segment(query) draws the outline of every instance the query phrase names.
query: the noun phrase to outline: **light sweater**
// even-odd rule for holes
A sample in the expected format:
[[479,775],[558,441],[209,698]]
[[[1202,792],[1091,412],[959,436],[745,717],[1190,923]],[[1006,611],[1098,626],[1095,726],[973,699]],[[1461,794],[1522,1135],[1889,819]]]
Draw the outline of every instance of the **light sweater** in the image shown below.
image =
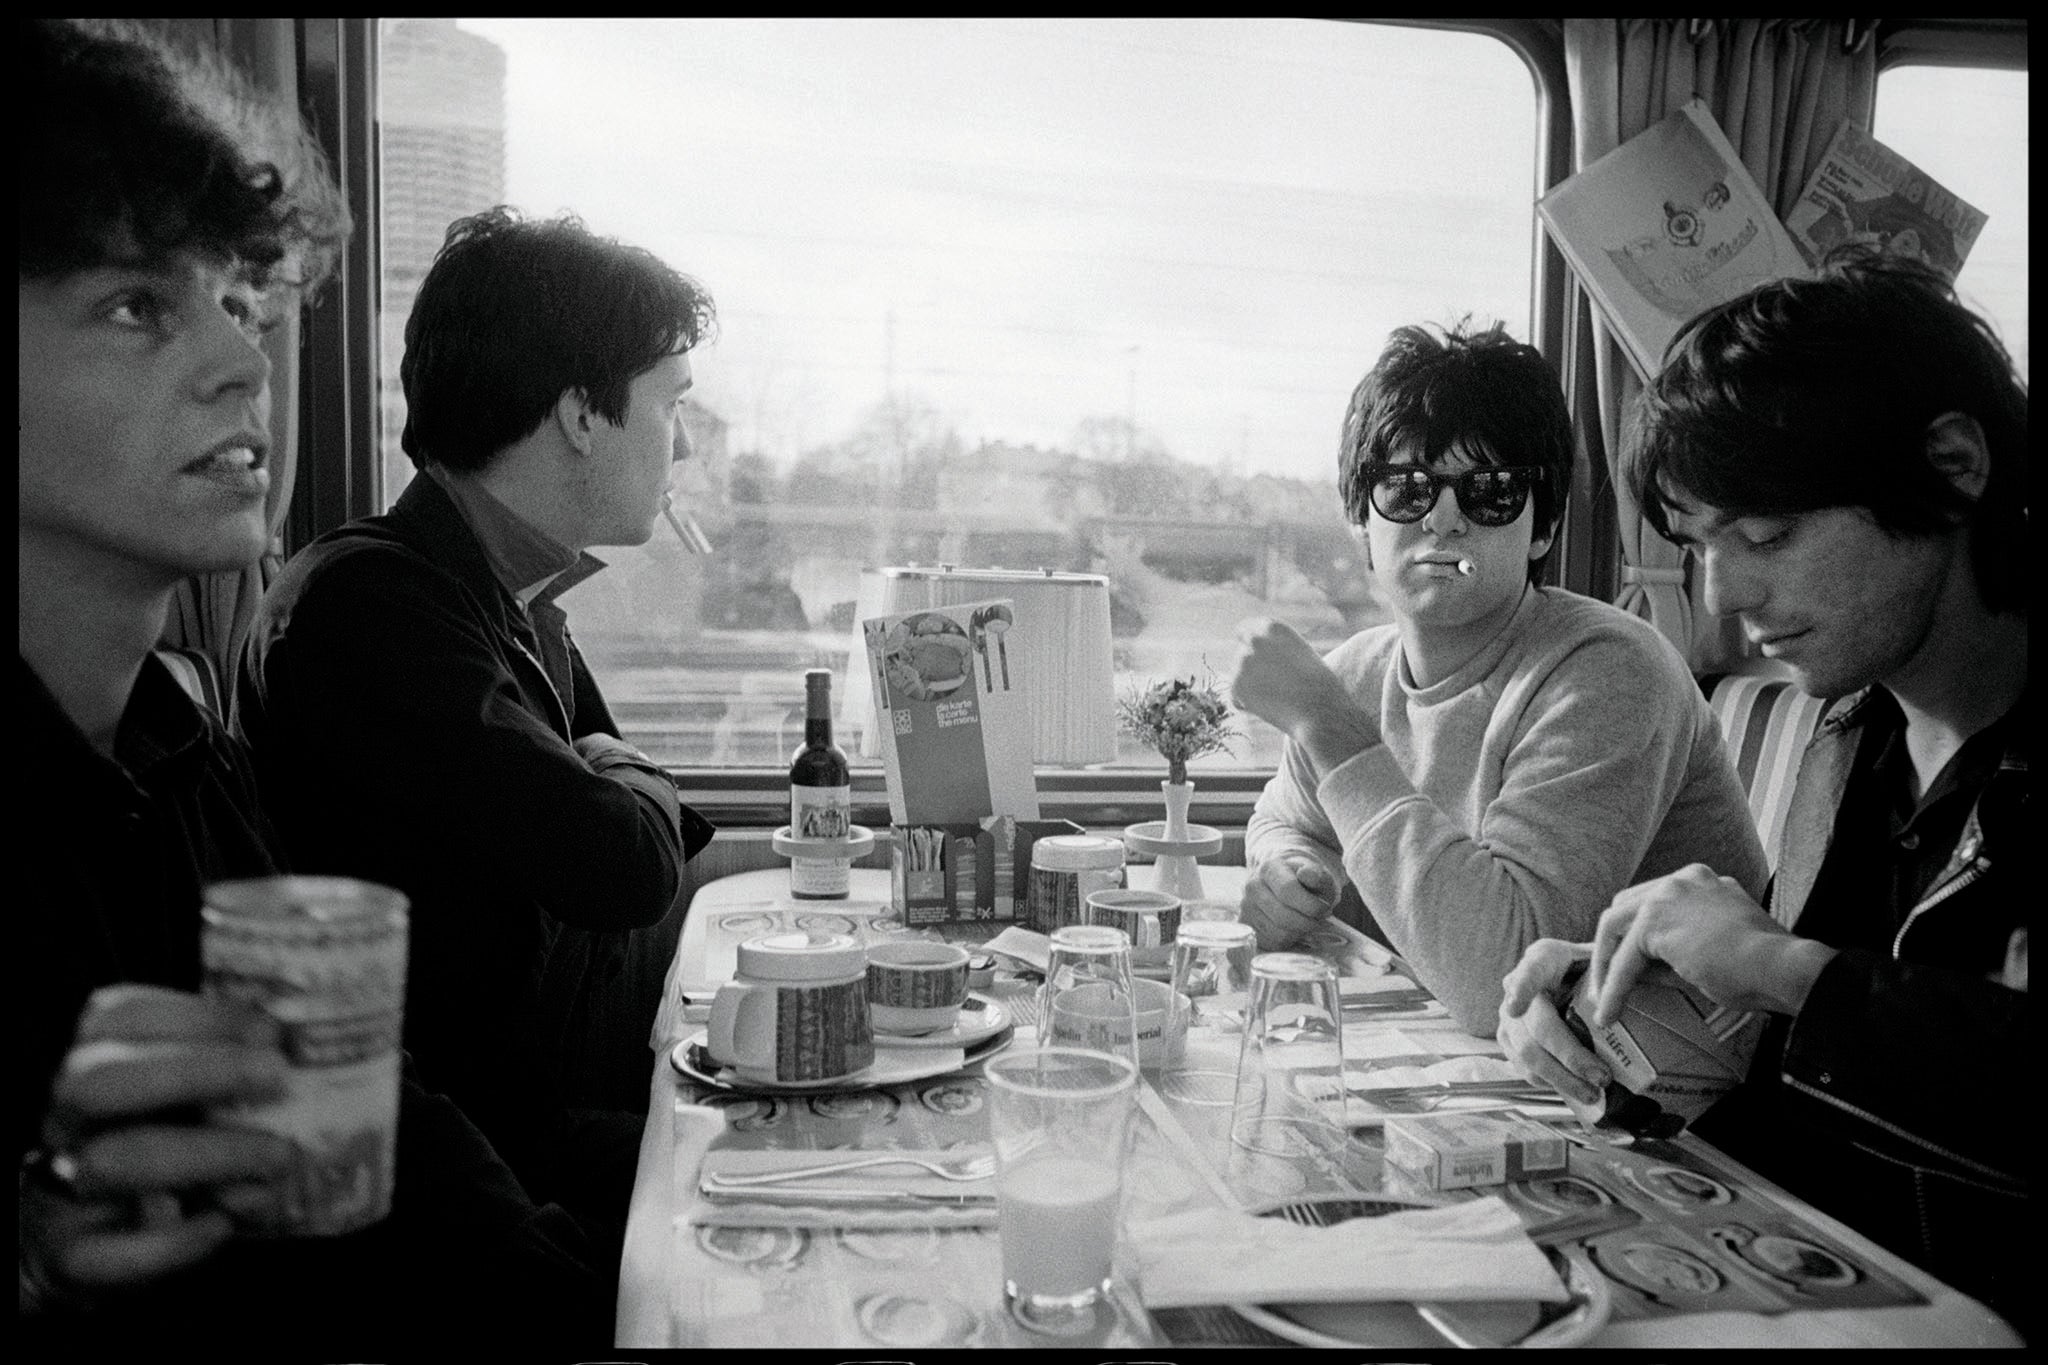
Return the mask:
[[1536,938],[1589,941],[1600,914],[1624,887],[1700,862],[1761,897],[1769,872],[1746,799],[1707,701],[1678,653],[1651,625],[1614,607],[1560,589],[1531,587],[1500,634],[1455,673],[1426,688],[1415,686],[1394,624],[1362,631],[1325,658],[1359,706],[1376,717],[1381,739],[1317,780],[1307,756],[1290,741],[1247,826],[1247,864],[1302,853],[1353,885],[1393,944],[1466,1029],[1483,1036],[1495,1033],[1504,976]]

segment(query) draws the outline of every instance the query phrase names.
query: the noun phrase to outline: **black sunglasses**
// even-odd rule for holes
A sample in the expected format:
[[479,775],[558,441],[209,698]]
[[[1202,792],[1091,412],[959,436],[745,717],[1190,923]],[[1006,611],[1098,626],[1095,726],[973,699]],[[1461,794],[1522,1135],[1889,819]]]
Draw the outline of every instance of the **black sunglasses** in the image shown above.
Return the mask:
[[[1430,512],[1445,485],[1454,487],[1462,514],[1481,527],[1498,527],[1512,523],[1526,507],[1532,487],[1548,473],[1542,466],[1477,466],[1456,474],[1443,474],[1422,465],[1373,462],[1363,467],[1361,481],[1367,491],[1372,509],[1391,522],[1414,523]],[[1354,514],[1362,524],[1364,508],[1355,508]]]

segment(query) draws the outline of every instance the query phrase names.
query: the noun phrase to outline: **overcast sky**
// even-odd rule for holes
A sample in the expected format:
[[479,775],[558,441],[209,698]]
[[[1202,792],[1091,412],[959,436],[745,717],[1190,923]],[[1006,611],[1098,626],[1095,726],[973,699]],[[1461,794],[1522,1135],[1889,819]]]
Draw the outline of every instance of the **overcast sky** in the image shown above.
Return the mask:
[[[649,247],[711,288],[723,318],[720,339],[695,357],[702,396],[734,425],[735,449],[761,448],[780,459],[842,436],[889,391],[931,403],[967,438],[1067,446],[1082,418],[1131,416],[1181,457],[1327,479],[1344,401],[1395,325],[1475,314],[1527,337],[1534,129],[1534,83],[1504,45],[1476,35],[1308,20],[460,20],[507,53],[508,194],[529,210],[576,209],[595,227]],[[1901,67],[1882,83],[1877,132],[1992,218],[1960,283],[1967,298],[1993,309],[2024,368],[2027,349],[2027,77]]]
[[1131,415],[1180,456],[1328,478],[1344,401],[1395,325],[1476,312],[1526,336],[1534,110],[1531,78],[1503,46],[1467,35],[1292,20],[1059,21],[461,20],[507,51],[509,195],[530,210],[576,209],[595,227],[647,246],[708,284],[721,309],[721,339],[696,357],[702,395],[734,423],[737,448],[759,444],[780,458],[841,435],[890,389],[931,402],[968,438],[1065,445],[1083,417]]

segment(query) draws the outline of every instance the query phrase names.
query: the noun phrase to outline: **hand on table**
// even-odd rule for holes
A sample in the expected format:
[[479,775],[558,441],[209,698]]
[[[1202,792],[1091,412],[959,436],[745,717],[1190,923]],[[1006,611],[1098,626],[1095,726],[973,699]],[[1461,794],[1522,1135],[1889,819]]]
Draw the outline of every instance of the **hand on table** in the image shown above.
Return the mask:
[[288,1169],[293,1147],[277,1135],[212,1120],[209,1107],[274,1098],[283,1091],[286,1062],[276,1043],[276,1025],[259,1011],[156,987],[119,984],[91,996],[55,1080],[42,1125],[42,1148],[53,1155],[42,1178],[19,1180],[18,1231],[24,1310],[34,1292],[85,1302],[201,1262],[233,1236],[239,1223],[261,1223],[274,1214],[278,1179]]
[[1381,739],[1373,719],[1352,699],[1341,681],[1297,632],[1282,622],[1267,619],[1248,622],[1239,631],[1245,648],[1230,683],[1230,697],[1239,708],[1265,720],[1303,747],[1320,774]]
[[1597,1023],[1608,1024],[1619,1016],[1622,1002],[1652,963],[1664,963],[1720,1006],[1797,1014],[1814,980],[1836,952],[1822,943],[1794,936],[1754,902],[1734,879],[1717,875],[1705,865],[1695,864],[1622,891],[1600,918],[1592,947],[1589,987],[1594,993]]
[[1240,921],[1256,928],[1260,951],[1279,951],[1290,947],[1329,917],[1338,901],[1339,889],[1330,871],[1311,857],[1282,855],[1265,860],[1247,877],[1241,897]]

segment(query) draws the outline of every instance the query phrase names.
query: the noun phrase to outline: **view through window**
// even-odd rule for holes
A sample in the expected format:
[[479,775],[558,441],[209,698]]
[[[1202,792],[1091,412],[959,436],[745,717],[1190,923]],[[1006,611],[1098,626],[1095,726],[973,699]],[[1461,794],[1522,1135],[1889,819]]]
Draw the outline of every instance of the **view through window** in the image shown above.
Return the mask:
[[[597,551],[612,567],[564,597],[575,633],[629,738],[668,763],[783,766],[802,735],[803,668],[847,666],[861,569],[913,563],[1087,571],[1109,577],[1120,686],[1230,669],[1240,620],[1275,615],[1324,649],[1383,617],[1336,502],[1336,440],[1349,392],[1399,324],[1497,320],[1528,339],[1537,106],[1531,74],[1503,43],[1473,33],[1311,20],[398,20],[382,20],[379,80],[383,167],[385,499],[395,499],[412,470],[397,446],[402,323],[449,220],[503,200],[535,213],[574,210],[594,229],[646,247],[705,283],[719,304],[719,335],[691,357],[699,385],[688,418],[697,456],[677,474],[678,501],[709,531],[716,553],[694,557],[663,527],[647,547]],[[1271,767],[1280,737],[1254,721],[1233,748],[1196,768]],[[1159,760],[1126,738],[1119,761],[1156,767]],[[847,749],[867,717],[840,715]]]
[[1883,71],[1878,82],[1874,135],[1988,218],[1955,282],[1963,301],[1993,319],[2023,378],[2029,373],[2029,181],[2028,72],[1919,65],[1903,65]]

